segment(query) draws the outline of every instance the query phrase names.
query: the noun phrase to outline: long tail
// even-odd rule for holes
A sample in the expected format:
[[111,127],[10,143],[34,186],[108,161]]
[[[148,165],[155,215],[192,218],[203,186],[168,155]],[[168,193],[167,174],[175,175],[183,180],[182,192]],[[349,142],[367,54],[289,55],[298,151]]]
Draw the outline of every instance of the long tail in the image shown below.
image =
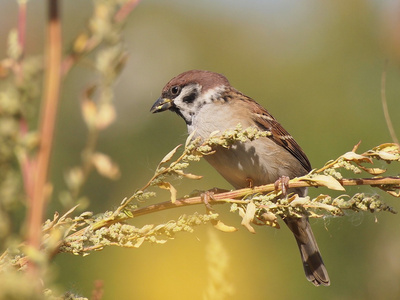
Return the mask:
[[324,264],[317,244],[309,222],[307,217],[298,218],[294,217],[289,217],[284,219],[285,222],[290,229],[294,235],[299,248],[304,269],[306,277],[312,283],[317,286],[321,285],[330,286],[330,280],[326,269]]

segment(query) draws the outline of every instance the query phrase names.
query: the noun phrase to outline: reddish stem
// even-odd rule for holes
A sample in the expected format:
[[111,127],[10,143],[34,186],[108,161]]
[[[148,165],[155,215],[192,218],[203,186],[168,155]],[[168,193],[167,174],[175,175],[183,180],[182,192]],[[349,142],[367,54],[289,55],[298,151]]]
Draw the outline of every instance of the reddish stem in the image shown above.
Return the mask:
[[21,51],[21,57],[23,56],[25,51],[26,31],[26,2],[24,1],[19,1],[18,21],[18,41]]
[[134,8],[139,4],[140,0],[131,0],[123,5],[116,13],[114,16],[114,21],[117,23],[124,21]]
[[41,231],[46,201],[50,194],[51,189],[47,181],[50,157],[52,146],[56,115],[59,95],[60,83],[61,57],[61,25],[59,17],[59,6],[57,0],[48,0],[48,22],[47,27],[46,62],[44,88],[44,96],[41,109],[40,128],[40,141],[39,148],[36,160],[36,166],[34,174],[32,191],[27,193],[33,195],[29,200],[28,215],[28,244],[39,252],[41,241]]

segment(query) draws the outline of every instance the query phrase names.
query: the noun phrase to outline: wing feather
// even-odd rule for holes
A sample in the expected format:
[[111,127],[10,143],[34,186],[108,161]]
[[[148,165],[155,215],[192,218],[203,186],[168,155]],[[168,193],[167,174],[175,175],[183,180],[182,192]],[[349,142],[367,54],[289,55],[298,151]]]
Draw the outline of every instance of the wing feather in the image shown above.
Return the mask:
[[251,106],[252,116],[254,121],[261,130],[268,131],[272,133],[269,138],[292,154],[301,164],[307,172],[311,171],[311,165],[305,153],[304,152],[295,140],[282,126],[269,112],[256,102],[250,98],[248,98],[249,103]]

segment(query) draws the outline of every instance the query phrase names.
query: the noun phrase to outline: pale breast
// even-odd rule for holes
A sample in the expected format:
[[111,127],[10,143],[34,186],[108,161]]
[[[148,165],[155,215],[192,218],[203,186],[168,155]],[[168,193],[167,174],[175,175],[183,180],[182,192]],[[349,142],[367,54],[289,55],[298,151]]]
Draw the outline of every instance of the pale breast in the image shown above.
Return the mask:
[[[249,179],[255,185],[261,185],[275,182],[279,177],[283,176],[294,177],[303,175],[307,173],[296,158],[285,149],[267,137],[263,137],[253,141],[244,142],[238,142],[228,149],[219,147],[214,154],[204,157],[226,180],[236,188],[242,188],[249,186]],[[190,134],[195,128],[195,136],[199,136],[205,139],[213,132],[217,130],[222,132],[228,129],[234,129],[239,122],[244,129],[254,124],[249,123],[250,117],[246,115],[246,111],[238,110],[236,116],[231,116],[232,110],[226,102],[225,104],[221,105],[204,106],[194,119],[192,125],[187,127]]]

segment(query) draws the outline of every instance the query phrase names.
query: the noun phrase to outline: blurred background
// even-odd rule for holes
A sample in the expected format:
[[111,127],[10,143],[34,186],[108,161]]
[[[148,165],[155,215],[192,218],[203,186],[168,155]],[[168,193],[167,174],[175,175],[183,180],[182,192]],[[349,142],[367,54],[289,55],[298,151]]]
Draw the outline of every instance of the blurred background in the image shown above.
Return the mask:
[[[88,209],[96,213],[115,208],[125,196],[129,196],[148,181],[161,158],[178,144],[185,141],[186,129],[183,120],[171,113],[152,115],[149,110],[167,81],[181,72],[192,69],[203,69],[223,73],[237,89],[252,97],[269,110],[295,138],[307,154],[313,166],[318,167],[348,151],[361,140],[360,152],[391,140],[382,111],[381,96],[381,77],[387,60],[386,93],[395,131],[400,135],[400,2],[387,0],[320,1],[314,0],[245,0],[183,1],[143,0],[129,17],[124,33],[129,60],[115,87],[115,102],[118,118],[100,137],[99,150],[110,155],[121,167],[122,177],[113,183],[93,173],[84,191],[91,200]],[[216,238],[220,240],[229,260],[227,278],[234,288],[233,299],[400,299],[400,216],[389,214],[350,213],[342,218],[327,218],[310,221],[331,278],[331,286],[317,288],[306,281],[295,241],[285,225],[280,230],[258,226],[255,236],[239,225],[241,220],[226,207],[216,207],[225,223],[239,227],[239,232],[229,234],[216,231]],[[107,248],[83,258],[65,254],[58,255],[53,270],[58,288],[90,296],[95,280],[104,280],[104,299],[202,299],[208,283],[207,258],[210,225],[197,227],[193,234],[182,233],[164,245],[143,244],[139,249]],[[96,79],[87,67],[78,65],[70,73],[63,85],[51,175],[56,188],[48,216],[59,207],[57,193],[65,188],[63,173],[77,163],[86,138],[86,129],[80,113],[81,92]],[[94,9],[91,1],[62,1],[64,51],[86,24]],[[28,5],[27,53],[34,56],[43,53],[44,37],[45,1],[31,0]],[[190,166],[190,173],[205,175],[201,181],[185,181],[176,183],[180,196],[195,189],[204,190],[214,187],[232,188],[204,161]],[[17,13],[16,1],[2,1],[0,15],[2,22],[0,55],[4,58],[6,37],[10,29],[16,27]],[[204,212],[202,206],[150,215],[139,219],[134,224],[160,223],[197,210]],[[400,210],[399,200],[381,193],[383,200]],[[159,191],[157,201],[166,201],[169,196],[168,191]],[[357,188],[349,191],[375,193],[374,189]],[[310,191],[311,195],[328,191],[319,189]],[[400,170],[392,168],[392,174],[399,174]]]

